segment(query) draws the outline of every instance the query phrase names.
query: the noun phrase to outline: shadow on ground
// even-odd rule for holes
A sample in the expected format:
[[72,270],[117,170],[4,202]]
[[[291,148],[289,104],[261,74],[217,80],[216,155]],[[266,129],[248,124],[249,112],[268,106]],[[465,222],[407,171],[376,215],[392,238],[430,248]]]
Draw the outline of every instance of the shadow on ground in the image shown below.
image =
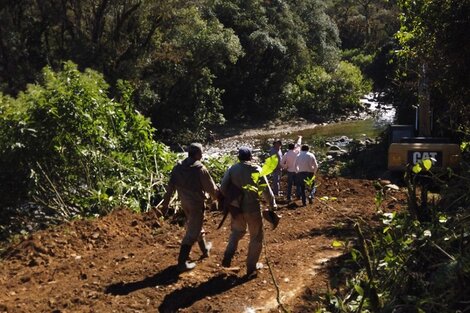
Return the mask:
[[321,272],[328,277],[328,282],[323,286],[317,286],[314,288],[307,287],[301,296],[303,301],[299,301],[299,304],[295,305],[292,311],[295,312],[313,312],[320,308],[324,308],[330,311],[337,311],[333,297],[331,302],[326,300],[334,294],[338,292],[345,287],[346,281],[352,278],[358,270],[357,264],[351,261],[351,253],[347,253],[331,259],[327,262],[325,268],[320,269]]
[[227,276],[226,274],[220,274],[220,275],[213,277],[207,281],[192,287],[186,287],[174,291],[167,295],[166,295],[158,309],[158,312],[163,313],[169,313],[176,312],[180,309],[189,307],[199,300],[225,292],[235,287],[248,281],[249,279],[245,277],[241,278],[234,275]]
[[138,290],[158,286],[163,286],[172,284],[176,282],[179,277],[179,273],[176,266],[173,265],[154,275],[146,278],[140,281],[125,283],[121,282],[111,285],[106,288],[105,293],[115,295],[127,295]]
[[324,227],[314,228],[308,232],[300,234],[297,238],[298,239],[310,238],[320,236],[324,236],[334,238],[340,238],[342,239],[354,237],[356,236],[356,232],[354,229],[354,223],[351,221],[342,222],[337,224]]

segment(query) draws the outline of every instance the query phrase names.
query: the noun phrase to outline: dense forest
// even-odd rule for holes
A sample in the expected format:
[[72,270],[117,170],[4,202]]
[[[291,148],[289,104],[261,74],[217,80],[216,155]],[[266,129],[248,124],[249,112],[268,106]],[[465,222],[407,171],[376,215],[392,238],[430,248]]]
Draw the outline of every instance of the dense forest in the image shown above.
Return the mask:
[[[470,131],[470,0],[116,0],[65,0],[19,1],[5,0],[0,5],[0,214],[5,220],[20,207],[25,215],[32,214],[28,208],[41,207],[57,221],[79,216],[103,215],[122,205],[137,211],[147,211],[160,200],[176,156],[167,145],[204,141],[210,131],[229,123],[257,123],[277,119],[288,120],[300,117],[315,122],[361,109],[359,98],[372,91],[383,91],[396,105],[403,122],[409,122],[411,110],[422,100],[421,85],[425,79],[434,124],[433,135],[450,137],[462,145],[462,164],[459,172],[448,171],[431,176],[439,187],[440,202],[418,217],[413,210],[395,215],[388,221],[389,226],[349,252],[360,267],[347,292],[329,295],[330,310],[338,312],[359,312],[366,308],[372,312],[448,312],[469,309],[463,293],[469,291],[470,264],[468,239],[470,191],[470,168],[468,162]],[[421,183],[410,171],[405,178],[411,209],[428,210],[416,197],[416,187]],[[215,170],[225,167],[224,160],[212,160],[208,167]],[[418,234],[424,230],[432,230],[433,239]],[[2,239],[10,236],[1,225]],[[415,280],[407,279],[403,273],[412,273]],[[435,245],[446,253],[437,255]],[[367,247],[374,250],[374,255],[368,256]],[[426,272],[437,268],[437,275]],[[428,256],[421,254],[427,248]]]
[[121,79],[130,82],[134,88],[133,101],[140,112],[151,119],[159,139],[185,141],[204,138],[207,128],[222,124],[227,120],[254,120],[299,114],[314,118],[356,107],[359,97],[370,90],[370,84],[360,71],[372,63],[378,50],[388,42],[398,28],[397,7],[381,0],[362,5],[340,1],[328,5],[321,1],[104,1],[6,1],[1,11],[0,88],[5,94],[16,95],[29,84],[42,82],[41,70],[46,66],[59,71],[64,61],[72,61],[82,70],[90,68],[103,74],[106,81],[112,86],[109,91],[111,98],[116,95],[116,82]]

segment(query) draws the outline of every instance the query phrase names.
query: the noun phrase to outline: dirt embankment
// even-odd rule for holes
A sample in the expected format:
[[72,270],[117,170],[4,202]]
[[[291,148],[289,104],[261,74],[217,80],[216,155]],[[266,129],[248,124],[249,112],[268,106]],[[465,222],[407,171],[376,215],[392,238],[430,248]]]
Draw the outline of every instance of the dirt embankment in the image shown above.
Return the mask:
[[[154,212],[139,215],[122,209],[103,218],[68,223],[36,233],[8,249],[0,262],[0,312],[227,312],[277,312],[276,289],[266,265],[255,280],[244,280],[248,235],[242,240],[232,265],[240,267],[240,271],[229,271],[221,268],[220,262],[229,234],[229,221],[219,230],[215,230],[221,217],[220,212],[208,212],[206,223],[207,236],[214,244],[212,254],[208,259],[198,260],[200,253],[194,246],[191,256],[198,264],[195,270],[178,275],[174,267],[184,229],[167,221],[159,222]],[[312,312],[318,304],[318,295],[325,291],[334,273],[330,272],[329,261],[342,254],[342,250],[332,248],[332,240],[344,240],[354,237],[352,221],[361,219],[367,223],[376,223],[374,198],[375,192],[373,181],[339,178],[320,177],[320,184],[314,204],[299,207],[300,201],[288,204],[280,201],[279,213],[283,216],[278,228],[272,232],[266,224],[265,232],[266,244],[265,250],[280,289],[282,302],[293,312]],[[404,195],[399,191],[394,191],[393,197],[388,197],[383,206],[390,210],[400,209],[404,202]],[[322,196],[337,197],[336,201],[319,201]],[[266,264],[264,251],[261,260]]]

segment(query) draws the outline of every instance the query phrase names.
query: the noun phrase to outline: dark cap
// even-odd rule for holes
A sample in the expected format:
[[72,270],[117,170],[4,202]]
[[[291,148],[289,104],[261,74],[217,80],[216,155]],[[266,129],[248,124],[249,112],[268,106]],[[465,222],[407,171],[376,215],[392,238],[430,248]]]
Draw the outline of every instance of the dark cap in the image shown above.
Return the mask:
[[247,161],[251,160],[252,156],[252,152],[250,148],[246,147],[240,147],[238,151],[238,157],[240,161]]
[[187,151],[188,149],[188,156],[192,157],[200,153],[202,154],[202,149],[203,151],[202,145],[199,143],[192,143],[188,146]]

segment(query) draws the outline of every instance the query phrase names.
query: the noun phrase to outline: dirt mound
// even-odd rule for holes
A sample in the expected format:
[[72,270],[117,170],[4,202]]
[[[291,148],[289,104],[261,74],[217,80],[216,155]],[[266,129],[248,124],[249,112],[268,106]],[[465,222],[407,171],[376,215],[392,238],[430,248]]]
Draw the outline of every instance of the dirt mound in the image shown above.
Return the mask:
[[[161,221],[156,213],[137,214],[123,209],[99,219],[73,221],[34,234],[16,245],[10,247],[3,255],[0,264],[0,312],[225,312],[273,312],[277,310],[276,289],[267,266],[264,252],[262,259],[265,265],[257,279],[249,280],[243,279],[248,235],[242,240],[233,265],[240,267],[240,271],[222,269],[219,263],[229,235],[229,221],[219,230],[215,230],[221,218],[220,212],[208,212],[206,224],[207,237],[215,244],[210,258],[199,261],[200,253],[194,246],[191,256],[199,264],[194,271],[178,275],[174,267],[184,229],[167,221]],[[321,178],[314,204],[301,207],[299,201],[288,203],[279,200],[282,221],[274,232],[266,225],[266,253],[281,292],[281,301],[295,312],[311,311],[315,308],[317,299],[315,295],[325,290],[329,280],[328,272],[324,270],[328,260],[341,255],[341,250],[332,248],[331,242],[336,239],[343,240],[354,237],[351,220],[360,219],[372,221],[375,211],[373,181],[338,178]],[[400,209],[406,197],[399,191],[395,191],[393,197],[388,197],[384,206],[392,209]],[[320,201],[322,196],[328,196],[330,200]]]

